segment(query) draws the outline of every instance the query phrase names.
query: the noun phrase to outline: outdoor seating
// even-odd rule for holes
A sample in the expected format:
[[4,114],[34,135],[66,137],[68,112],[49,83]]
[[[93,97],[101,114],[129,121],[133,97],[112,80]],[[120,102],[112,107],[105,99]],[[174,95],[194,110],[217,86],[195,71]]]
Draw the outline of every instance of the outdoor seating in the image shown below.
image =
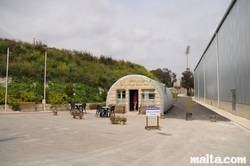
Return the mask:
[[110,117],[112,113],[113,114],[115,115],[115,106],[113,105],[112,104],[109,111],[110,113]]
[[101,105],[98,104],[96,107],[96,114],[95,115],[96,117],[101,116],[102,112],[103,114],[103,109]]
[[83,103],[81,107],[82,113],[84,109],[85,113],[86,113],[86,103]]
[[82,108],[82,104],[75,104],[75,109],[76,109],[81,112],[83,112]]
[[76,108],[75,104],[72,100],[70,103],[71,111],[70,112]]
[[102,107],[102,111],[100,113],[100,117],[109,117],[110,116],[109,109],[110,111],[110,107],[108,106],[106,107]]

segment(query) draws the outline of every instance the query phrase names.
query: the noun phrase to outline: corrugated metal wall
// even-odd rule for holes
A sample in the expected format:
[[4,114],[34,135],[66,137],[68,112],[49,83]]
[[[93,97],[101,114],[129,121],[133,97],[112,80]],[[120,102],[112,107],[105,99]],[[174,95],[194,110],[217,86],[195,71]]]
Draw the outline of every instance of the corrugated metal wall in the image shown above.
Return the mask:
[[[250,87],[249,89],[250,81],[250,0],[237,0],[217,31],[218,36],[214,37],[195,69],[194,76],[195,74],[195,95],[197,98],[205,95],[207,98],[218,99],[218,90],[217,85],[219,82],[219,99],[225,101],[231,101],[231,90],[236,89],[236,103],[250,104]],[[217,51],[216,47],[217,41],[217,37],[218,37],[218,53],[219,59],[218,64],[219,76],[219,80],[217,80]],[[205,88],[205,94],[202,92],[202,88]]]
[[205,67],[206,85],[206,98],[216,99],[217,97],[217,67],[215,61],[216,63],[216,40],[214,40],[211,44],[207,51],[205,55]]
[[204,98],[204,72],[203,67],[204,59],[205,58],[201,59],[200,64],[196,69],[194,72],[194,76],[195,78],[194,82],[195,96],[199,98]]

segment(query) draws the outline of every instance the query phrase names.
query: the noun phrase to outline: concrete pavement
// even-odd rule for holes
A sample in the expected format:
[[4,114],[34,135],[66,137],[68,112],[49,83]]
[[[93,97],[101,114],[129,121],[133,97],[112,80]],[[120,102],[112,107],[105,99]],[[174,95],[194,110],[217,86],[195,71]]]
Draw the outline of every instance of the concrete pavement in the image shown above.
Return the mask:
[[[217,107],[212,106],[206,103],[196,100],[192,97],[193,100],[199,104],[215,112],[224,117],[229,119],[234,122],[250,130],[250,120],[245,118],[243,118],[239,116],[234,115],[230,113],[229,112],[224,110]],[[48,113],[52,113],[51,111],[47,111],[33,112],[25,112],[15,111],[11,111],[3,112],[5,111],[0,111],[0,115],[9,114],[32,114],[36,113],[37,114]],[[137,115],[137,113],[135,112],[128,112],[127,115]],[[187,97],[186,95],[180,94],[179,93],[179,97]],[[93,109],[92,111],[94,111]]]
[[215,112],[219,114],[224,117],[225,117],[238,124],[250,130],[250,120],[245,118],[243,118],[239,116],[234,115],[230,113],[229,112],[224,110],[217,107],[212,106],[203,102],[196,100],[193,98],[194,101],[198,103]]
[[[176,166],[181,166],[200,165],[190,163],[190,157],[203,157],[207,154],[211,154],[215,157],[228,157],[241,156],[246,158],[247,166],[250,162],[250,131],[247,129],[231,121],[218,121],[213,123],[208,120],[199,120],[187,121],[183,119],[173,118],[160,119],[161,130],[144,130],[146,118],[144,114],[135,116],[133,112],[126,115],[128,121],[126,125],[112,125],[108,118],[95,118],[95,110],[87,110],[87,112],[81,120],[72,118],[68,112],[58,112],[58,116],[53,116],[52,113],[35,113],[24,114],[20,113],[0,115],[0,166],[77,166],[81,165],[94,166],[125,166],[123,165],[135,166],[139,165],[146,166],[163,166],[167,165]],[[156,125],[156,119],[151,116],[149,123],[151,125]],[[227,166],[236,164],[226,164]]]

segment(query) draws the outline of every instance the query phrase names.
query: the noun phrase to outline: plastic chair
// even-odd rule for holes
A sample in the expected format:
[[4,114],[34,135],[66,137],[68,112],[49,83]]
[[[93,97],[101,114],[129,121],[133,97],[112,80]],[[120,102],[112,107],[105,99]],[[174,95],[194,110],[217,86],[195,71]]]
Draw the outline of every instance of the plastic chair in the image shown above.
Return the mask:
[[86,103],[83,103],[81,108],[83,113],[83,109],[84,110],[86,114]]
[[72,110],[77,109],[74,102],[72,101],[71,100],[70,105],[70,106],[71,107],[70,114]]
[[97,105],[96,110],[96,114],[95,115],[96,117],[100,116],[101,118],[101,115],[103,112],[102,106],[101,105]]
[[110,117],[113,113],[115,116],[115,106],[113,105],[111,105],[110,110]]

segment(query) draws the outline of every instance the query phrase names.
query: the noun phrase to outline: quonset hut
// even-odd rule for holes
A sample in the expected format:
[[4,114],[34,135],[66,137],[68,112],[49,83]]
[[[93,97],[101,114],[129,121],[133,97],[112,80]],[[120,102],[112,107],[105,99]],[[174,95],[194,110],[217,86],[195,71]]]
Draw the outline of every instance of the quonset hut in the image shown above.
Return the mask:
[[141,75],[128,75],[121,78],[114,83],[109,90],[107,95],[106,104],[107,105],[111,104],[117,106],[115,107],[122,106],[126,112],[134,110],[133,103],[133,98],[134,94],[137,94],[138,98],[138,103],[136,107],[136,110],[140,110],[142,107],[149,106],[153,106],[160,107],[160,113],[163,113],[169,109],[173,104],[173,99],[171,91],[163,84],[156,81],[145,76]]

